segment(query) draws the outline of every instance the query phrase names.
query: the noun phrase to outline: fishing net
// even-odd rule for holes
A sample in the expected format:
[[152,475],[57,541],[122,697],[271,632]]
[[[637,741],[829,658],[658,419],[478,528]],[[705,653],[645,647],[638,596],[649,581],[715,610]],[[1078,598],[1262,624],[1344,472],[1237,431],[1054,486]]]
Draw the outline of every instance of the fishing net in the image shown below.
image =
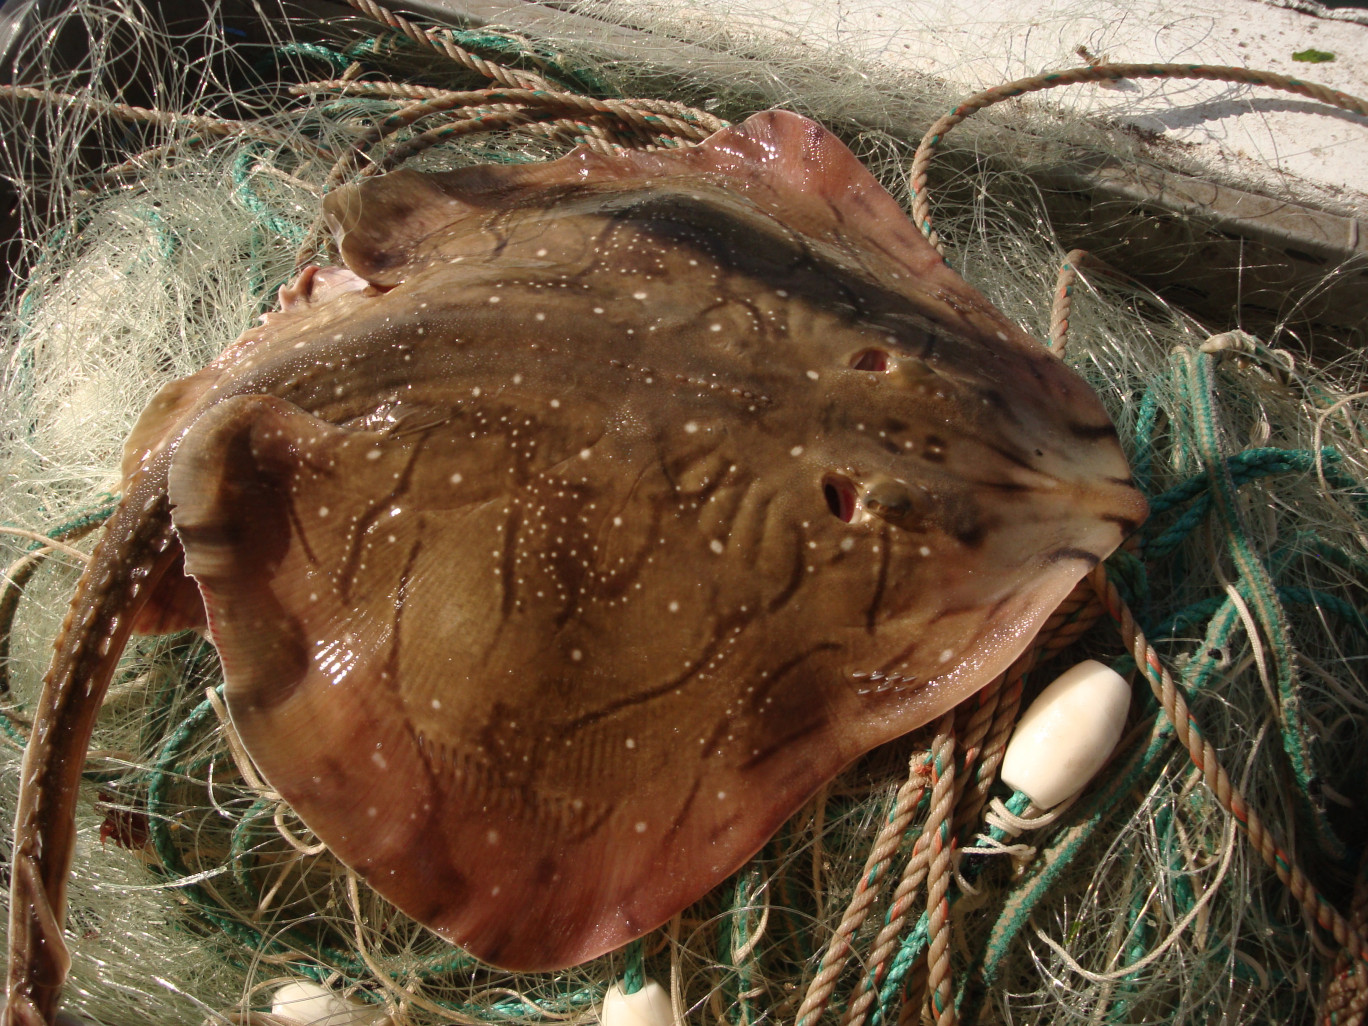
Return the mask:
[[[1292,861],[1361,932],[1368,909],[1362,781],[1368,778],[1368,503],[1362,355],[1304,316],[1311,294],[1292,295],[1259,337],[1195,318],[1135,281],[1139,270],[1071,258],[1080,274],[1056,285],[1069,241],[1054,230],[1036,177],[1040,140],[1146,163],[1141,145],[1055,111],[1046,98],[984,112],[946,136],[930,173],[935,222],[953,264],[1012,318],[1057,345],[1107,404],[1152,507],[1151,519],[1106,571],[1188,703],[1206,749],[1153,696],[1105,602],[1085,581],[1010,675],[947,718],[860,760],[815,796],[736,876],[661,929],[605,958],[555,975],[516,975],[485,967],[397,913],[336,862],[253,770],[227,724],[216,652],[195,633],[140,639],[130,647],[106,701],[87,762],[66,932],[73,959],[65,1006],[100,1024],[272,1023],[272,993],[287,980],[311,979],[400,1024],[592,1020],[608,985],[665,982],[677,1015],[690,1022],[1025,1022],[1186,1023],[1349,1022],[1363,1011],[1362,972],[1285,882]],[[842,136],[909,210],[920,133],[954,104],[940,86],[759,32],[709,36],[703,58],[685,63],[641,35],[629,60],[587,22],[555,22],[534,37],[476,24],[439,31],[359,13],[270,12],[224,4],[177,23],[131,2],[77,3],[33,24],[17,46],[4,110],[3,169],[14,196],[0,418],[4,584],[0,604],[0,793],[9,821],[40,679],[94,531],[113,508],[122,438],[160,383],[200,368],[268,308],[304,253],[328,254],[315,214],[327,188],[389,166],[441,167],[548,159],[572,147],[681,146],[773,103],[817,117]],[[1128,728],[1110,763],[1081,797],[1044,814],[995,779],[1016,711],[1060,670],[1090,656],[1136,680]],[[1266,860],[1248,840],[1244,805],[1259,812],[1279,854]],[[1112,231],[1145,231],[1149,212],[1115,210]],[[1217,760],[1244,798],[1212,784]],[[1365,272],[1348,265],[1325,269],[1325,282]]]

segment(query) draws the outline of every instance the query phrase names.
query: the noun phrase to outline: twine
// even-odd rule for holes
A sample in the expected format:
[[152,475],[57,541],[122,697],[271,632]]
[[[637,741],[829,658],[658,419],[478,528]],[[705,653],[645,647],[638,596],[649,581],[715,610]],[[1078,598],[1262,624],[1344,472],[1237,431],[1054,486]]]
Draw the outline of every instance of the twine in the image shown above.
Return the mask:
[[1293,857],[1280,848],[1258,814],[1233,785],[1213,746],[1202,734],[1184,698],[1107,575],[1104,564],[1091,573],[1092,583],[1120,630],[1123,640],[1140,668],[1195,766],[1223,808],[1233,816],[1261,858],[1275,873],[1311,919],[1329,933],[1347,953],[1356,959],[1363,959],[1368,949],[1361,934],[1311,884]]
[[960,101],[953,110],[936,121],[926,132],[914,156],[910,169],[910,187],[912,194],[912,220],[935,249],[944,256],[944,243],[931,225],[927,169],[945,135],[974,113],[1001,102],[1034,92],[1081,83],[1141,79],[1196,79],[1256,85],[1306,96],[1336,108],[1368,117],[1368,101],[1318,84],[1272,72],[1235,67],[1192,64],[1107,64],[1103,63],[1018,79],[974,94]]

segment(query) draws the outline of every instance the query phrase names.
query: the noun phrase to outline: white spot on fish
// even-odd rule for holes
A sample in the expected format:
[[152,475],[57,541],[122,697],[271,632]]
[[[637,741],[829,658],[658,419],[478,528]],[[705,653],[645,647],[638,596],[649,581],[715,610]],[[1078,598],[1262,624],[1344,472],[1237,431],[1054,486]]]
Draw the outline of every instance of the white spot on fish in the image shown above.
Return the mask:
[[330,511],[327,506],[320,506],[318,510],[318,517],[324,517],[328,516]]
[[688,434],[693,434],[697,432],[699,428],[698,424],[692,420],[684,424],[684,431]]
[[724,550],[724,545],[719,539],[713,539],[709,544],[710,549],[717,554],[721,554]]
[[794,445],[790,450],[790,456],[799,456],[804,452],[803,446],[799,445]]
[[451,484],[456,485],[461,483],[463,479],[463,475],[459,472],[456,472],[450,475],[449,480]]

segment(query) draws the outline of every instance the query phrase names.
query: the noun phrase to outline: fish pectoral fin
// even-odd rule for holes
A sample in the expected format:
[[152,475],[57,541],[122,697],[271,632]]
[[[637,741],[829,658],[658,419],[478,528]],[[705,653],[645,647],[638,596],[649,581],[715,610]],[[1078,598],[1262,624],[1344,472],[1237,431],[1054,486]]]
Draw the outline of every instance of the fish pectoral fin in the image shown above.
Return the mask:
[[337,240],[339,250],[348,270],[376,286],[389,287],[401,283],[420,243],[469,211],[467,205],[437,185],[437,176],[401,169],[329,193],[324,199],[322,214]]
[[161,387],[144,409],[124,444],[121,465],[122,482],[121,491],[127,495],[134,478],[158,451],[166,447],[175,438],[177,425],[221,375],[219,369],[211,366],[188,376],[172,380]]

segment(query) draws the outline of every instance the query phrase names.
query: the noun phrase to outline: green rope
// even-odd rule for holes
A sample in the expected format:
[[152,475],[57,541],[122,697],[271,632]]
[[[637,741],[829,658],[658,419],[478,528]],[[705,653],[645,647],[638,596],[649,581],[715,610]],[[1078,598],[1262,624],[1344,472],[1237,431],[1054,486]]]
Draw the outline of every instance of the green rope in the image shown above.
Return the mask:
[[318,43],[300,42],[291,42],[275,47],[275,54],[281,57],[299,56],[318,60],[328,65],[333,72],[339,74],[345,71],[352,61],[349,57],[330,47]]
[[1101,787],[1077,805],[1068,823],[1060,827],[1052,843],[1041,850],[1022,880],[1009,894],[996,921],[990,929],[979,973],[983,985],[990,989],[996,984],[1017,936],[1026,926],[1040,903],[1053,889],[1108,815],[1134,791],[1145,793],[1169,758],[1173,741],[1172,726],[1159,718],[1147,739],[1133,745],[1120,761],[1114,763]]
[[623,993],[629,995],[637,993],[644,987],[646,980],[644,961],[644,940],[639,939],[628,944],[625,949],[625,964],[623,973],[622,986]]
[[[240,203],[257,218],[260,224],[270,233],[296,246],[303,242],[308,230],[307,226],[281,216],[255,193],[252,183],[253,170],[265,148],[258,142],[243,146],[234,160],[230,172],[235,189],[235,194]],[[254,294],[261,288],[260,283],[255,283]]]
[[1177,354],[1186,390],[1184,409],[1191,418],[1196,445],[1210,483],[1209,493],[1240,582],[1246,589],[1250,610],[1265,635],[1272,660],[1283,748],[1298,784],[1294,792],[1302,817],[1314,826],[1321,849],[1336,860],[1343,860],[1347,851],[1322,812],[1311,799],[1312,781],[1317,775],[1309,749],[1310,728],[1303,723],[1290,630],[1276,591],[1270,570],[1255,552],[1235,496],[1236,487],[1221,451],[1215,399],[1215,357],[1186,348]]
[[[756,1017],[749,994],[753,987],[752,974],[756,961],[754,950],[751,944],[753,923],[756,917],[755,897],[761,893],[764,877],[758,865],[752,863],[735,876],[733,883],[730,908],[725,917],[726,926],[721,932],[720,965],[729,968],[723,984],[729,1006],[733,1011],[731,1021],[739,1026],[755,1022]],[[751,950],[742,955],[738,954],[749,946]]]
[[[883,1022],[897,1022],[902,988],[908,972],[925,953],[929,945],[929,913],[923,911],[912,929],[904,938],[890,963],[887,975],[881,986],[877,1005],[870,1018],[871,1026],[878,1026]],[[1030,798],[1021,792],[1016,792],[1004,803],[1010,813],[1019,817],[1030,804]],[[975,861],[961,865],[960,873],[970,882],[974,881],[989,864],[989,860]],[[1001,843],[1011,839],[1011,835],[997,826],[991,826],[986,835],[994,842]],[[948,895],[951,906],[962,896],[952,889]],[[974,848],[967,848],[962,853],[962,859],[974,855]]]
[[[1210,475],[1204,473],[1189,478],[1150,501],[1151,516],[1142,534],[1145,558],[1152,561],[1167,557],[1203,523],[1211,513],[1213,502]],[[1318,452],[1265,448],[1247,450],[1224,459],[1226,479],[1236,488],[1265,477],[1296,473],[1313,473],[1320,467],[1329,485],[1350,494],[1357,502],[1364,502],[1368,495],[1354,479],[1339,469],[1343,461],[1342,455],[1332,447],[1325,447]],[[1163,515],[1188,503],[1192,503],[1173,524],[1158,534],[1151,534]]]
[[1153,495],[1152,481],[1154,457],[1156,450],[1153,441],[1161,408],[1159,402],[1159,389],[1151,387],[1144,390],[1140,400],[1137,418],[1132,435],[1132,476],[1140,490],[1147,495]]

